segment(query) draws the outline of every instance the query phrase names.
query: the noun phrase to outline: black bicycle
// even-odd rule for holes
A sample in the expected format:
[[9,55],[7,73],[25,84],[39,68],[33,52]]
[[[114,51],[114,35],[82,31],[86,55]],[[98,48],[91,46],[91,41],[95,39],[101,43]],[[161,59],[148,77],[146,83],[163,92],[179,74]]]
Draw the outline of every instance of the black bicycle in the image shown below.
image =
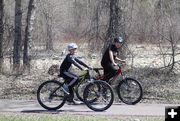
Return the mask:
[[[91,109],[95,111],[102,111],[106,110],[113,104],[114,98],[113,90],[109,84],[103,81],[99,80],[93,80],[95,79],[91,78],[90,71],[92,70],[86,70],[85,73],[79,76],[78,85],[74,87],[74,89],[78,97]],[[37,99],[40,105],[44,108],[48,110],[56,110],[62,107],[65,103],[69,95],[66,94],[62,89],[62,87],[65,81],[63,80],[59,80],[58,82],[55,78],[54,80],[50,80],[42,83],[39,87],[37,91]],[[79,93],[81,89],[83,93]],[[83,86],[80,85],[82,84]]]

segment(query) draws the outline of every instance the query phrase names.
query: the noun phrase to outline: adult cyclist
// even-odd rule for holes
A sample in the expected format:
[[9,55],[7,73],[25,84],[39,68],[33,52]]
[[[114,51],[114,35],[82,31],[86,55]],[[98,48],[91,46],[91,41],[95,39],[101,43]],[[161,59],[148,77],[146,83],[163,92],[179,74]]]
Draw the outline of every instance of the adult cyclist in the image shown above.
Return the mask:
[[125,60],[123,60],[117,57],[118,55],[118,49],[120,49],[123,45],[124,41],[122,37],[118,37],[114,38],[114,43],[109,45],[109,46],[106,50],[102,58],[101,63],[102,66],[104,71],[105,79],[103,80],[108,80],[116,74],[117,70],[115,67],[116,66],[117,66],[116,60],[117,61],[118,61],[122,63],[125,63]]

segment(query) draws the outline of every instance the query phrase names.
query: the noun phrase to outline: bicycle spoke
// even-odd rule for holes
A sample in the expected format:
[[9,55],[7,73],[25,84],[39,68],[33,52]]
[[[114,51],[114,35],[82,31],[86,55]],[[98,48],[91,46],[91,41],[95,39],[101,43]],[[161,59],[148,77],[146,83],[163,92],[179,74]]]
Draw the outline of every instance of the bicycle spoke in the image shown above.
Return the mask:
[[[89,85],[85,90],[88,92],[85,92],[85,101],[88,107],[92,109],[93,110],[98,111],[102,111],[108,109],[112,104],[114,97],[113,92],[110,86],[105,82],[101,81],[98,81],[94,83]],[[93,99],[95,99],[97,100],[89,101]]]
[[118,95],[119,97],[124,103],[129,104],[134,104],[140,101],[142,97],[142,88],[140,84],[135,80],[133,79],[129,78],[121,82],[118,86]]
[[61,87],[60,83],[56,81],[48,81],[46,82],[45,82],[42,84],[40,86],[37,93],[37,98],[40,105],[45,108],[49,110],[55,110],[59,108],[63,105],[65,101],[64,97],[64,93],[60,87]]

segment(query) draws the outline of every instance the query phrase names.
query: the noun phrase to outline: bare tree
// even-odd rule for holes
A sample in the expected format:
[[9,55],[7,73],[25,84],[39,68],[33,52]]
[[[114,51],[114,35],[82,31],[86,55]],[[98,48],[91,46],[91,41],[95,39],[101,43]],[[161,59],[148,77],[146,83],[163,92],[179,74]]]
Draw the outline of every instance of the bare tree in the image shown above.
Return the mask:
[[171,73],[169,72],[173,72],[176,70],[178,70],[178,68],[176,68],[176,65],[180,64],[180,60],[176,57],[180,54],[178,51],[178,44],[180,40],[178,39],[180,38],[178,29],[179,23],[178,9],[177,4],[178,6],[178,1],[168,1],[159,0],[156,6],[156,21],[155,21],[157,24],[156,28],[157,28],[156,32],[157,32],[158,46],[160,51],[159,53],[163,60],[164,65],[165,66],[161,68],[165,68],[166,72]]
[[121,13],[119,6],[118,7],[119,3],[119,0],[110,0],[110,4],[109,9],[110,9],[109,14],[109,23],[107,33],[105,39],[105,48],[106,48],[108,44],[112,42],[112,39],[118,35],[119,35],[118,26],[119,28],[119,20],[120,22],[119,17],[120,19],[119,15],[121,14],[120,11]]
[[[108,27],[105,38],[103,51],[104,53],[104,51],[109,45],[109,44],[113,42],[112,40],[116,37],[121,36],[122,36],[125,41],[125,35],[124,22],[122,21],[123,17],[122,14],[123,16],[123,10],[121,8],[122,4],[121,6],[122,1],[120,0],[109,0],[110,4],[109,2],[109,20]],[[121,48],[121,54],[119,55],[121,58],[125,58],[125,54],[124,54],[126,50],[125,48]]]
[[3,20],[4,16],[4,0],[0,0],[0,73],[2,70],[3,56],[3,48],[2,50],[3,46],[3,44],[2,46],[3,42],[3,38],[4,28]]
[[49,51],[54,50],[53,45],[53,32],[52,28],[53,24],[53,13],[54,15],[53,10],[53,4],[48,0],[44,1],[40,1],[42,14],[44,15],[44,20],[46,27],[46,50]]
[[[101,45],[102,41],[101,41],[103,37],[101,35],[101,19],[100,21],[101,14],[103,10],[102,5],[102,1],[96,1],[96,6],[95,4],[92,8],[88,7],[91,9],[93,15],[90,15],[93,17],[90,17],[90,23],[92,24],[88,25],[91,27],[89,27],[90,29],[91,30],[87,31],[89,38],[90,52],[93,53],[91,52],[96,53],[98,48],[99,50],[101,47]],[[90,4],[89,2],[88,4]]]
[[27,23],[25,30],[25,37],[24,44],[23,59],[23,63],[24,69],[28,69],[29,71],[30,67],[30,63],[29,50],[29,42],[32,41],[32,37],[30,36],[32,36],[33,24],[35,17],[35,4],[36,0],[29,0],[28,9],[28,11],[26,21],[26,25]]
[[15,3],[15,24],[14,22],[15,26],[15,35],[14,42],[13,57],[13,70],[16,70],[19,74],[20,64],[20,47],[22,39],[21,35],[22,21],[22,15],[21,4],[21,0],[16,0]]

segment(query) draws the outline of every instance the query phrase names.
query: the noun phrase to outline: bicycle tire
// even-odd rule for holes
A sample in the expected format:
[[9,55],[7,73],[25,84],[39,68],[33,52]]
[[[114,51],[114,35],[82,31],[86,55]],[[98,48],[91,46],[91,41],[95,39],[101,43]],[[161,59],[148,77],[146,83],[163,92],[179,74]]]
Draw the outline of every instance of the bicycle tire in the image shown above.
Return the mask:
[[[80,101],[84,102],[83,98],[83,94],[84,90],[88,83],[88,82],[84,83],[79,83],[75,88],[75,93],[77,97]],[[88,102],[95,102],[96,101],[96,97],[95,99],[93,99],[90,101]]]
[[87,84],[88,83],[78,83],[78,85],[76,86],[74,90],[77,97],[80,101],[84,102],[83,97],[83,93],[85,88]]
[[[132,78],[125,78],[124,80],[120,81],[120,82],[117,87],[117,91],[119,99],[126,104],[130,105],[134,105],[140,101],[142,99],[143,93],[142,87],[140,83],[136,80]],[[130,100],[130,98],[135,98],[132,100]],[[129,96],[133,95],[132,96],[132,97]],[[132,93],[134,92],[135,94]]]
[[[50,80],[45,82],[44,82],[38,87],[37,94],[37,99],[39,104],[44,108],[48,110],[56,110],[62,107],[64,104],[66,100],[65,95],[66,95],[60,88],[62,85],[63,84],[55,80]],[[48,96],[47,101],[48,99],[47,103],[44,97],[45,103],[43,100],[43,96],[42,98],[43,94],[41,94],[47,92],[46,91],[51,93],[48,93]],[[51,104],[56,106],[52,106],[52,107],[47,104],[50,104],[50,99],[52,102],[53,98],[57,98],[57,97],[61,98],[60,97],[63,99],[56,99],[54,102],[53,100],[54,104],[53,103]],[[62,92],[62,96],[61,96],[57,94],[61,94]],[[54,88],[50,88],[53,86],[54,83]],[[52,97],[52,101],[51,99]],[[55,105],[56,104],[58,105]]]
[[[84,101],[87,106],[88,107],[92,110],[97,111],[104,111],[108,109],[113,103],[114,99],[114,95],[113,91],[111,87],[108,83],[103,81],[98,80],[96,81],[95,81],[91,83],[89,83],[86,87],[84,91],[83,97]],[[107,106],[100,108],[94,106],[98,106],[99,104],[99,103],[97,104],[96,105],[94,101],[98,101],[100,97],[100,94],[104,100],[102,101],[106,100],[105,98],[107,97],[107,93],[106,95],[105,92],[106,90],[106,93],[109,92],[108,94],[110,94],[110,101],[109,99],[108,104],[105,105]],[[88,98],[89,98],[89,94],[92,94],[90,93],[94,91],[91,89],[93,86],[97,86],[97,90],[94,90],[95,93],[95,96],[98,96],[94,98],[94,97],[92,98],[97,100],[92,101],[92,99],[90,99],[90,102]],[[104,92],[101,91],[105,90]]]

